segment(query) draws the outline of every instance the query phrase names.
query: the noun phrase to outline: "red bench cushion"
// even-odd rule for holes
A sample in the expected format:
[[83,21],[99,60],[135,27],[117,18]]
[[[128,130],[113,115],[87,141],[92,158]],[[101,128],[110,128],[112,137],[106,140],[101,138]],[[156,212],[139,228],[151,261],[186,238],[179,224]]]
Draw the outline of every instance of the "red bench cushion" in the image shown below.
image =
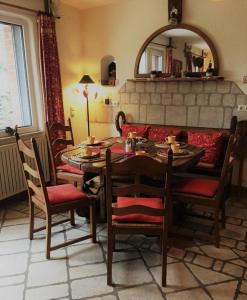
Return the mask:
[[65,165],[60,165],[56,167],[56,169],[57,171],[66,172],[79,175],[83,175],[84,173],[85,172],[74,167],[67,164],[63,164]]
[[[120,208],[136,205],[142,205],[153,208],[159,209],[163,209],[164,207],[163,203],[161,198],[149,198],[135,197],[137,198],[131,197],[118,197],[117,200],[117,207]],[[132,214],[125,215],[123,216],[118,216],[114,215],[113,214],[112,219],[117,221],[134,222],[158,223],[163,223],[163,217],[161,216],[154,216],[142,214],[134,213]]]
[[191,179],[187,179],[181,182],[176,186],[174,188],[173,192],[191,194],[208,197],[213,197],[216,193],[217,189],[219,185],[219,181],[218,180],[206,179],[202,179],[195,178]]
[[122,137],[127,137],[129,132],[136,132],[139,137],[147,138],[149,126],[148,125],[144,125],[126,124],[122,124],[121,128],[122,130]]
[[[87,200],[89,199],[87,195],[79,190],[71,184],[64,184],[60,185],[52,186],[47,187],[49,202],[54,205],[54,204],[58,204],[68,202],[79,200]],[[39,199],[40,198],[36,196],[38,199],[43,202],[43,199]]]
[[176,139],[179,140],[179,137],[182,131],[175,128],[171,128],[157,127],[151,127],[148,132],[148,139],[152,141],[165,141],[166,137],[170,135],[176,136]]
[[188,131],[188,143],[202,148],[206,151],[205,152],[204,156],[201,158],[201,162],[212,164],[215,166],[219,165],[220,156],[222,152],[223,140],[223,132],[215,132],[211,134],[202,132],[196,132]]

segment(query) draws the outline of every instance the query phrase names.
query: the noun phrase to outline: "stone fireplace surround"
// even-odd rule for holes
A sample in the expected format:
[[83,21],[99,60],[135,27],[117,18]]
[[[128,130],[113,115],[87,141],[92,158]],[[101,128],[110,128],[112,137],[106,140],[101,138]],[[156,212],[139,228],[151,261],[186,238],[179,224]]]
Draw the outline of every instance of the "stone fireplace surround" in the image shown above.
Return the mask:
[[189,82],[179,81],[163,82],[131,80],[128,80],[121,88],[119,92],[120,96],[120,110],[124,111],[129,122],[133,122],[151,124],[169,125],[216,128],[229,128],[231,117],[237,114],[237,106],[240,104],[247,104],[247,97],[234,82],[221,80],[209,81],[193,81]]

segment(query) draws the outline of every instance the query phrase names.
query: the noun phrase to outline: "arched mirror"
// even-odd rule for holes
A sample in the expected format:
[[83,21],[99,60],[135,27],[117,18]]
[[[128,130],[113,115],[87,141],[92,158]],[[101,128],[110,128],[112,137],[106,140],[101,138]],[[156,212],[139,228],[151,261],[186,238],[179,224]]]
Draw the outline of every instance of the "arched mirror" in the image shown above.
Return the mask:
[[206,75],[206,71],[210,69],[211,75],[217,76],[219,71],[219,66],[217,52],[212,42],[206,34],[193,26],[184,24],[179,24],[175,25],[169,25],[162,28],[153,33],[145,42],[138,53],[135,66],[135,77],[171,77],[169,76],[178,77],[184,76],[193,77],[200,77]]

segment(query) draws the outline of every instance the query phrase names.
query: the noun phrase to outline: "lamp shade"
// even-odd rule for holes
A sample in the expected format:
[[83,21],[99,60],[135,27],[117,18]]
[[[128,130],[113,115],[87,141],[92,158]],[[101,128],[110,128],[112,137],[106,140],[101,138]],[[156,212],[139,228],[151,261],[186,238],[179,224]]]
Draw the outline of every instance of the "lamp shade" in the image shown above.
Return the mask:
[[89,75],[83,75],[80,81],[79,82],[79,83],[84,84],[90,84],[94,83],[94,82]]

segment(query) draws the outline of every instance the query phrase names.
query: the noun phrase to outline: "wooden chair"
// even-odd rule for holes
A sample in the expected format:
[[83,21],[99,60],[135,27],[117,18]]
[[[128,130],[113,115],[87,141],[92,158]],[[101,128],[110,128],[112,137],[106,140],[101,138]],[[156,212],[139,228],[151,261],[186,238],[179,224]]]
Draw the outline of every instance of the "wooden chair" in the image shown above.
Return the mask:
[[74,146],[74,141],[72,127],[70,117],[68,120],[68,126],[61,123],[53,123],[50,127],[46,121],[46,133],[47,141],[50,157],[51,172],[52,176],[52,181],[55,185],[59,182],[67,182],[74,183],[75,186],[79,185],[82,186],[84,181],[83,178],[84,172],[67,164],[63,164],[60,159],[61,152],[68,146]]
[[[31,140],[31,148],[27,147],[19,137],[18,133],[16,133],[16,140],[26,180],[29,197],[29,216],[30,220],[29,231],[29,237],[31,241],[33,238],[33,233],[46,229],[46,258],[50,259],[50,252],[59,248],[91,238],[95,244],[96,240],[95,204],[95,199],[86,195],[71,184],[64,184],[46,187],[43,171],[36,141],[33,137]],[[74,210],[81,207],[86,208],[90,208],[90,214],[91,234],[86,235],[51,247],[51,227],[65,222],[70,221],[72,226],[75,226]],[[41,209],[46,214],[46,226],[34,229],[34,207],[35,205]],[[59,213],[63,213],[66,212],[70,212],[70,217],[52,224],[52,215]]]
[[[133,156],[119,162],[111,162],[111,152],[109,148],[106,152],[106,188],[108,239],[107,270],[107,284],[112,286],[112,265],[113,251],[115,251],[115,234],[139,234],[156,235],[160,236],[161,241],[162,263],[162,286],[166,285],[167,246],[167,211],[169,210],[170,198],[170,184],[172,156],[169,156],[167,165],[147,156]],[[120,185],[114,185],[114,180],[115,176],[133,176],[134,180],[132,183],[126,182]],[[164,184],[161,188],[153,185],[146,180],[151,177],[163,178]],[[117,202],[113,204],[114,197],[117,197]],[[142,181],[145,176],[145,182]]]
[[172,194],[172,199],[174,202],[177,201],[194,205],[204,206],[213,208],[214,212],[215,246],[219,247],[220,240],[219,229],[219,215],[221,211],[221,217],[222,227],[225,228],[225,205],[226,199],[229,195],[229,191],[231,184],[232,171],[234,158],[232,154],[235,140],[235,136],[231,134],[229,140],[221,174],[220,179],[193,178],[185,178],[178,184],[174,188]]

